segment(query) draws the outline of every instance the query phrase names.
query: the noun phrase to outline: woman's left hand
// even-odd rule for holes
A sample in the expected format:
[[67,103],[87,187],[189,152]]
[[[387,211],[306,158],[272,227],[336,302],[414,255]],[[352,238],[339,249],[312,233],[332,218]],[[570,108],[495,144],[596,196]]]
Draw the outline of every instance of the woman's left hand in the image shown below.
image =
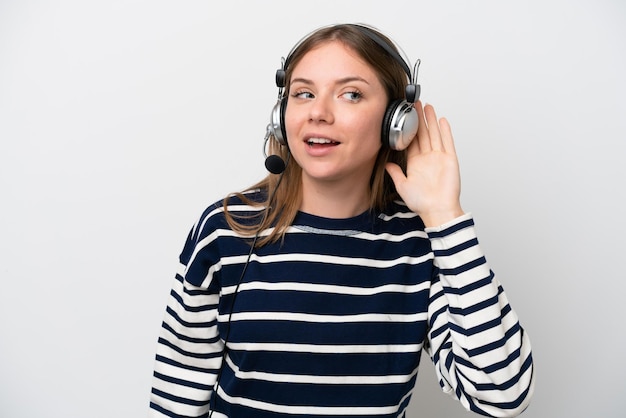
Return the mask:
[[386,168],[394,183],[398,192],[408,207],[420,216],[427,227],[439,226],[463,214],[460,202],[460,172],[451,129],[448,122],[444,117],[438,120],[434,108],[430,105],[423,106],[419,100],[415,105],[418,115],[418,130],[415,138],[408,147],[408,155],[406,175],[396,163],[387,163]]

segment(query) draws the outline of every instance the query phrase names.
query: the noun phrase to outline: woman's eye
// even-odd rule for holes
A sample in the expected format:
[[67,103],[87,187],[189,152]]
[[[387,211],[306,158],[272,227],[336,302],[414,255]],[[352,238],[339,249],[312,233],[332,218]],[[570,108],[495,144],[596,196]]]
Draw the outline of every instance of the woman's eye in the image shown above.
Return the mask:
[[312,93],[307,91],[294,91],[296,92],[292,93],[292,96],[297,98],[310,99],[314,97]]
[[356,91],[352,91],[344,93],[344,97],[351,101],[358,101],[362,96],[362,94],[360,92]]

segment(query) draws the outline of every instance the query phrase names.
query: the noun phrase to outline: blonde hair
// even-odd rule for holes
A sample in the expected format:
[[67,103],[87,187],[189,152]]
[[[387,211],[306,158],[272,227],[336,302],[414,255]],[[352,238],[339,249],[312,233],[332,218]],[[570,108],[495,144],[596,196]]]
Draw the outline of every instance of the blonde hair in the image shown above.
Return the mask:
[[[299,209],[302,197],[301,181],[302,175],[301,167],[292,159],[282,174],[270,174],[262,180],[244,191],[234,193],[224,199],[223,205],[227,222],[234,231],[245,236],[254,236],[267,229],[273,227],[269,234],[259,237],[255,244],[258,247],[278,241],[283,238],[287,230],[292,223]],[[352,25],[347,24],[322,28],[306,38],[291,52],[286,70],[286,85],[288,90],[292,70],[308,51],[326,42],[339,41],[354,51],[374,69],[385,89],[390,103],[403,97],[408,78],[400,63],[390,58],[389,53],[361,31]],[[382,211],[392,200],[399,198],[395,187],[385,168],[386,162],[395,162],[406,170],[406,151],[394,151],[388,145],[383,145],[380,150],[370,180],[370,210]],[[238,197],[244,204],[256,207],[265,207],[264,216],[254,223],[249,221],[255,217],[236,214],[227,210],[231,197]],[[289,159],[289,149],[282,145],[273,137],[269,138],[269,153],[279,155],[287,162]],[[264,196],[261,201],[251,199],[246,191],[261,190]],[[391,40],[377,32],[379,36],[392,46]]]

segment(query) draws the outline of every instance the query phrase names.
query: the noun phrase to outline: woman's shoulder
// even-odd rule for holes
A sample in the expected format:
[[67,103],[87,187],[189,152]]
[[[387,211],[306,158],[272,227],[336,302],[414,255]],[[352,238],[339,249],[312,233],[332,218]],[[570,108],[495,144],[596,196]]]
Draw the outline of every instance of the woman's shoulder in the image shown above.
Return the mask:
[[196,219],[191,232],[192,235],[200,236],[204,236],[217,230],[230,229],[226,217],[226,212],[240,219],[253,218],[263,211],[264,207],[263,204],[265,193],[262,189],[252,189],[241,192],[233,193],[221,199],[215,201],[204,208],[201,213]]
[[221,206],[226,205],[229,211],[244,211],[251,210],[256,211],[264,209],[263,205],[267,196],[266,190],[259,188],[253,188],[240,192],[232,193],[227,196],[218,203]]
[[386,205],[380,213],[380,217],[398,218],[397,217],[408,219],[419,219],[419,215],[414,212],[401,200],[393,200]]
[[388,203],[382,211],[378,215],[378,219],[384,224],[394,229],[398,228],[402,229],[407,228],[413,230],[423,230],[425,227],[423,222],[419,215],[414,212],[401,200],[395,200]]

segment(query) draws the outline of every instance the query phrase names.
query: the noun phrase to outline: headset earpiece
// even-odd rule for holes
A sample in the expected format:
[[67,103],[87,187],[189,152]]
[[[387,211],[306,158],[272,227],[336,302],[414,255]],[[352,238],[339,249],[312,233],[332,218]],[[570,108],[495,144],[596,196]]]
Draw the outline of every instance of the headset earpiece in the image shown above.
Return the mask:
[[[405,99],[398,99],[389,104],[387,108],[384,116],[381,137],[383,144],[387,144],[391,148],[398,151],[406,149],[409,145],[417,133],[419,119],[414,104],[419,98],[421,91],[420,85],[415,82],[416,75],[409,74],[411,81],[405,88]],[[415,67],[416,72],[420,62],[419,59]]]
[[281,145],[288,146],[284,120],[287,101],[287,99],[284,95],[284,89],[286,82],[286,63],[284,57],[281,61],[281,67],[276,71],[275,80],[276,84],[279,89],[278,100],[272,110],[269,128],[270,132]]
[[382,142],[394,150],[403,150],[407,148],[417,132],[418,124],[418,115],[413,103],[402,99],[398,99],[390,104],[387,109],[384,116],[381,136]]
[[286,133],[285,128],[285,113],[287,102],[287,97],[280,97],[272,110],[270,125],[270,130],[275,139],[282,145],[288,146]]

